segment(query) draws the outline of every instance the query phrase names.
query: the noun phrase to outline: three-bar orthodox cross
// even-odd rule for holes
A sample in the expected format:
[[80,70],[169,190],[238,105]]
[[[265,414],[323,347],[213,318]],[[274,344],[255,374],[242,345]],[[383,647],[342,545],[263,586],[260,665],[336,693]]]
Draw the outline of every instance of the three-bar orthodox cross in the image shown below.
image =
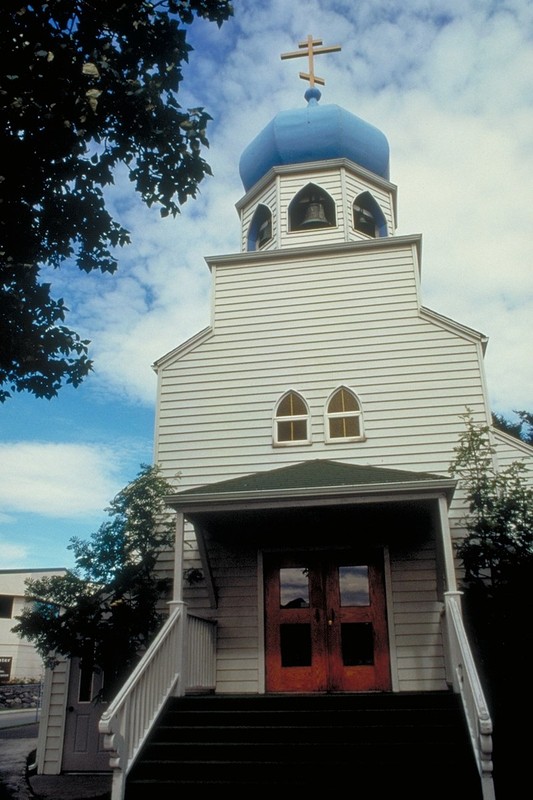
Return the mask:
[[322,39],[315,39],[309,34],[307,40],[298,44],[300,50],[287,53],[281,54],[281,59],[285,59],[308,56],[309,66],[309,73],[300,72],[299,77],[310,82],[310,87],[314,87],[315,83],[325,85],[325,80],[319,77],[314,74],[314,56],[325,53],[342,50],[340,46],[331,46],[321,47],[322,43]]

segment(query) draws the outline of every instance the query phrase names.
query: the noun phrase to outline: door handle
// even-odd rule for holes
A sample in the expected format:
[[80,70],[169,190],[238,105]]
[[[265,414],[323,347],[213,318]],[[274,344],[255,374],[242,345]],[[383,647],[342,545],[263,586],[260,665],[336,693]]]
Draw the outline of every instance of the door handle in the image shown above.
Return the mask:
[[328,625],[331,626],[332,626],[335,620],[335,612],[332,608],[330,612],[330,617],[328,620]]

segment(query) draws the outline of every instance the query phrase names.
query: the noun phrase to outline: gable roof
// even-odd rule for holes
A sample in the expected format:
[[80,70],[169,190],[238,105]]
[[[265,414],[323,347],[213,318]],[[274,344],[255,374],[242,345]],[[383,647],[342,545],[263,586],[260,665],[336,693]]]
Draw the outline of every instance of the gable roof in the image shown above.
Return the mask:
[[184,490],[166,498],[168,504],[182,511],[207,509],[216,505],[230,505],[248,503],[256,505],[262,501],[299,500],[318,500],[335,496],[371,497],[380,494],[392,494],[396,496],[411,493],[416,495],[445,493],[450,500],[457,481],[430,473],[405,471],[394,469],[344,463],[325,459],[315,459],[295,464]]

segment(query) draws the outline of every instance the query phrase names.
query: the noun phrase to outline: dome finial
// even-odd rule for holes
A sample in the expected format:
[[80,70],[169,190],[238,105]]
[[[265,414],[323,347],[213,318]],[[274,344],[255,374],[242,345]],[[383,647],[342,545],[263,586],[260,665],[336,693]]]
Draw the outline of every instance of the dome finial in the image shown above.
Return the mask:
[[319,90],[315,88],[315,84],[325,85],[325,80],[315,75],[314,70],[314,56],[325,53],[338,51],[342,50],[340,46],[335,46],[321,47],[322,43],[322,39],[313,39],[312,35],[308,35],[307,39],[303,42],[298,43],[300,50],[281,54],[281,59],[285,59],[308,56],[309,66],[309,73],[300,72],[299,77],[305,80],[308,80],[310,85],[305,94],[306,100],[317,102],[320,98],[321,94]]

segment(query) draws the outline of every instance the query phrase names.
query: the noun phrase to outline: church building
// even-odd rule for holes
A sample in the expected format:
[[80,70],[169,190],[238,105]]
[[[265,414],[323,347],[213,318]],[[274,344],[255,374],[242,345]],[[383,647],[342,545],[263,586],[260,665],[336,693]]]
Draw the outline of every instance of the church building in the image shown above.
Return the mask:
[[[398,191],[390,179],[389,146],[384,133],[346,109],[322,102],[313,56],[335,50],[310,37],[286,58],[308,56],[306,101],[298,108],[279,112],[244,150],[239,164],[244,194],[236,205],[241,227],[241,252],[207,257],[212,279],[212,324],[156,361],[158,381],[155,458],[166,478],[180,475],[178,491],[167,500],[176,515],[176,547],[165,565],[175,580],[169,618],[137,670],[99,721],[114,774],[113,800],[133,800],[153,790],[162,799],[195,782],[249,792],[253,786],[329,787],[364,779],[371,769],[379,796],[445,797],[456,784],[468,798],[494,799],[491,752],[492,723],[461,616],[460,569],[454,550],[465,508],[449,467],[469,408],[477,424],[492,424],[483,364],[485,336],[422,305],[420,234],[396,236]],[[530,448],[494,429],[493,442],[501,464],[532,454]]]

